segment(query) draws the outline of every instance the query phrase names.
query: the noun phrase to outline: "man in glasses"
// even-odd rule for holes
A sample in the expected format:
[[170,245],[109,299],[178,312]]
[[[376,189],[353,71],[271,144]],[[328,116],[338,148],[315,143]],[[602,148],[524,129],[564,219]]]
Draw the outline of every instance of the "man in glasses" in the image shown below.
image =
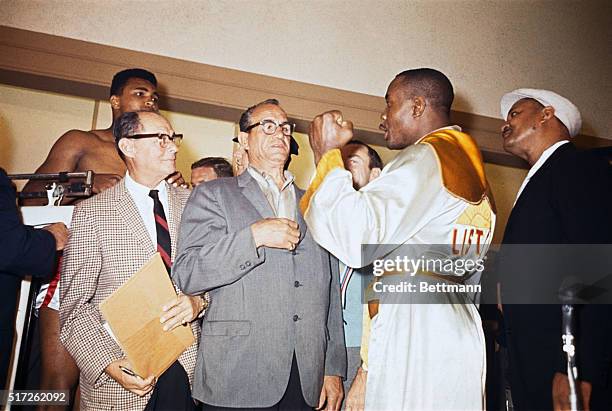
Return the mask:
[[248,408],[310,410],[314,407],[338,410],[342,399],[342,382],[347,368],[339,294],[338,262],[314,242],[297,207],[302,191],[295,187],[293,174],[283,169],[290,153],[290,140],[294,128],[277,100],[266,100],[247,109],[240,118],[239,142],[247,153],[249,166],[243,173],[233,178],[218,179],[199,186],[194,191],[185,209],[180,231],[179,248],[172,276],[184,292],[197,294],[210,290],[213,302],[203,323],[203,333],[194,382],[194,397],[203,402],[205,410]]
[[[157,80],[154,74],[144,69],[134,68],[121,71],[115,74],[112,80],[109,100],[112,110],[113,121],[109,128],[86,131],[82,130],[70,130],[60,137],[52,147],[46,159],[36,172],[41,173],[75,172],[91,170],[95,172],[93,192],[98,193],[116,184],[126,174],[126,167],[117,150],[112,130],[116,120],[126,111],[143,111],[158,112]],[[39,319],[41,363],[40,389],[58,389],[75,391],[77,384],[78,370],[73,360],[59,342],[59,318],[58,314],[59,304],[59,271],[51,282],[42,286],[37,301],[36,307],[39,311]],[[44,191],[44,182],[32,181],[25,186],[23,192]],[[177,186],[185,183],[179,172],[174,171],[167,181]],[[46,198],[23,200],[24,205],[46,205]],[[75,200],[65,196],[62,204],[67,204]]]
[[[156,112],[129,112],[121,115],[115,122],[114,129],[116,144],[127,169],[126,177],[111,188],[77,205],[73,215],[69,243],[65,250],[61,273],[60,339],[76,362],[80,371],[81,405],[83,409],[111,408],[136,410],[193,409],[190,387],[190,381],[195,365],[197,342],[190,346],[170,368],[156,381],[153,376],[133,376],[123,369],[132,369],[120,347],[104,327],[98,304],[122,285],[146,263],[155,252],[159,252],[169,272],[176,247],[176,237],[183,207],[190,192],[185,189],[168,184],[164,178],[175,171],[176,155],[182,136],[175,134],[167,120]],[[181,294],[160,310],[160,321],[170,330],[182,324],[190,323],[195,335],[199,335],[199,325],[195,321],[207,305],[203,297]]]

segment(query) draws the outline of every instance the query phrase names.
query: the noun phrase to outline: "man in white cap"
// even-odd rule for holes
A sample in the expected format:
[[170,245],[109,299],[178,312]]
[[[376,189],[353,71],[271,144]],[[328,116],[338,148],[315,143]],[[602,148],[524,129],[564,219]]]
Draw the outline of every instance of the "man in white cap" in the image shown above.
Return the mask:
[[[540,297],[542,292],[557,292],[561,278],[545,277],[533,267],[557,265],[562,256],[554,257],[540,256],[537,264],[523,263],[519,269],[514,261],[504,258],[511,247],[522,247],[525,252],[535,244],[612,244],[612,180],[608,163],[590,153],[578,151],[570,140],[580,132],[581,116],[575,105],[565,98],[551,91],[532,89],[519,89],[502,96],[501,113],[505,121],[501,131],[505,150],[527,161],[531,167],[520,189],[505,230],[502,249],[502,273],[512,273],[502,278],[503,311],[508,344],[510,385],[515,409],[569,409],[569,385],[561,342],[562,322],[560,306],[533,299],[527,304],[516,304],[516,295],[509,291],[512,286]],[[610,305],[588,305],[577,309],[578,328],[575,334],[577,343],[578,389],[585,409],[612,409],[611,389],[608,377],[612,347],[609,342],[612,334]],[[506,270],[504,264],[513,264],[515,269]]]

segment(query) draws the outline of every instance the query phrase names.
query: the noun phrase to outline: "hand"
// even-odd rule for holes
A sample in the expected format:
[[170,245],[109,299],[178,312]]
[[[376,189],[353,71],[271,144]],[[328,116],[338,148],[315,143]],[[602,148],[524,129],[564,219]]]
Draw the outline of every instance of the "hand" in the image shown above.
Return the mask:
[[174,185],[172,186],[176,187],[188,188],[188,185],[184,179],[180,171],[176,171],[176,172],[166,177],[165,181],[169,184]]
[[363,411],[365,406],[365,395],[367,376],[367,372],[360,367],[359,367],[355,378],[349,390],[345,403],[345,407],[346,411]]
[[341,377],[337,376],[331,376],[325,375],[322,390],[320,396],[318,407],[315,409],[318,410],[335,411],[340,409],[344,395],[342,381]]
[[121,359],[113,362],[106,367],[105,372],[125,389],[141,397],[145,396],[154,388],[155,382],[155,376],[150,376],[145,379],[138,376],[132,376],[122,371],[119,367],[121,366],[130,370],[132,369],[131,365],[127,359]]
[[251,227],[252,234],[257,248],[264,246],[272,248],[277,248],[290,250],[294,250],[299,240],[299,234],[298,225],[295,221],[284,218],[267,218],[256,222]]
[[170,301],[162,307],[163,312],[160,318],[160,322],[165,325],[163,326],[164,331],[170,331],[180,325],[185,325],[195,320],[204,307],[203,300],[199,297],[182,294]]
[[122,176],[115,174],[94,174],[93,185],[92,190],[95,195],[107,189],[112,187],[118,183],[122,178]]
[[67,243],[69,233],[67,228],[64,223],[58,222],[45,226],[43,229],[50,232],[53,236],[55,240],[56,244],[56,250],[58,251],[63,250]]
[[233,152],[232,157],[232,167],[234,176],[239,176],[245,171],[249,164],[247,152],[242,145],[237,145]]
[[[553,407],[555,411],[567,410],[571,409],[569,398],[570,389],[569,388],[569,380],[567,375],[562,373],[556,372],[553,378],[552,385]],[[578,404],[578,408],[585,411],[589,411],[590,407],[589,405],[592,388],[591,383],[584,381],[577,380],[576,383],[578,390],[578,403],[582,398],[582,408]]]
[[353,138],[353,126],[352,122],[344,120],[341,111],[329,111],[316,116],[310,124],[309,133],[309,141],[315,157],[315,164],[318,164],[321,158],[327,151],[344,146]]

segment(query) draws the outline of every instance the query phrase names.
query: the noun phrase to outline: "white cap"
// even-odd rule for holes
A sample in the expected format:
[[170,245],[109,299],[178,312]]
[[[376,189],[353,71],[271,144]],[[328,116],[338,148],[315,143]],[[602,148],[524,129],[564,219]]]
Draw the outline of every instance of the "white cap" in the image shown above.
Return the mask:
[[582,122],[580,113],[578,109],[572,102],[560,95],[549,90],[522,88],[505,94],[502,98],[500,103],[502,119],[506,119],[508,113],[513,105],[518,101],[525,98],[531,98],[537,101],[546,107],[551,105],[555,110],[555,115],[567,128],[571,137],[577,136],[581,128]]

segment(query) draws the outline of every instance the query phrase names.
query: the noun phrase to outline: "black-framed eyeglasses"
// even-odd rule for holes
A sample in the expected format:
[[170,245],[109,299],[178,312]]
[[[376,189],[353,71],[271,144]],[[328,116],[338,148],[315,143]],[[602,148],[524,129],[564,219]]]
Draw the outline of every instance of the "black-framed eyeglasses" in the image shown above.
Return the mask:
[[161,148],[166,148],[171,141],[178,147],[181,143],[183,138],[183,134],[177,134],[169,135],[165,133],[144,133],[142,134],[136,134],[129,136],[124,136],[124,138],[134,139],[157,138],[159,144]]
[[264,120],[246,127],[245,132],[247,132],[256,127],[261,126],[264,133],[268,135],[274,134],[280,126],[282,133],[286,136],[291,136],[295,128],[295,124],[288,122],[279,123],[278,121],[271,119],[264,119]]

